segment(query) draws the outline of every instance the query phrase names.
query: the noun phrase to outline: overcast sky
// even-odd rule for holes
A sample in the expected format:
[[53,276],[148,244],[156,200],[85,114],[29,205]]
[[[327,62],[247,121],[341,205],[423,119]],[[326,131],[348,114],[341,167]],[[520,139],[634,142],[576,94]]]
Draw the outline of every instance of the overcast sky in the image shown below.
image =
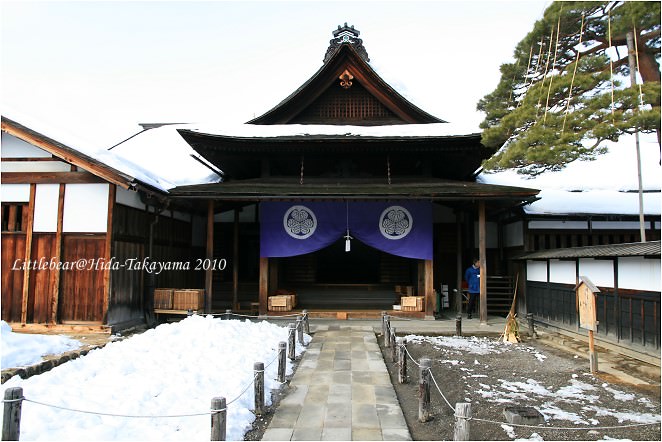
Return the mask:
[[267,111],[308,79],[320,66],[334,28],[345,22],[358,28],[374,68],[397,90],[423,109],[447,121],[477,126],[483,115],[475,110],[477,101],[497,86],[500,64],[511,60],[514,47],[530,30],[550,1],[460,1],[411,2],[341,1],[272,2],[188,1],[107,2],[95,1],[1,2],[1,91],[3,108],[34,117],[91,141],[95,147],[108,147],[137,132],[139,122],[198,122],[241,123]]

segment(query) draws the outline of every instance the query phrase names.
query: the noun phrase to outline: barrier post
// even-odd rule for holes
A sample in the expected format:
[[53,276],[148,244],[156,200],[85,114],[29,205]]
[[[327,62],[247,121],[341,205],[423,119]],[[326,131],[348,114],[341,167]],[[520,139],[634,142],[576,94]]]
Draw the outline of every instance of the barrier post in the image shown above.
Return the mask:
[[466,441],[470,440],[470,429],[471,407],[471,403],[456,403],[455,408],[455,412],[454,441]]
[[227,414],[226,405],[226,399],[223,397],[216,397],[211,400],[211,408],[212,412],[211,417],[211,441],[225,441],[226,435],[226,418]]
[[423,423],[427,422],[431,419],[430,394],[430,377],[431,359],[427,358],[420,358],[419,377],[419,407],[418,420]]
[[398,355],[398,379],[400,384],[403,384],[407,382],[407,363],[406,346],[407,342],[405,338],[399,338]]
[[296,324],[292,323],[289,323],[288,328],[288,356],[291,361],[295,360],[296,356],[295,346],[295,342]]
[[458,336],[462,336],[462,318],[461,314],[458,314],[456,317],[456,335]]
[[278,345],[278,379],[277,377],[278,382],[284,383],[286,375],[286,353],[287,343],[281,341]]
[[397,355],[396,334],[396,329],[394,326],[391,330],[390,336],[391,354],[391,360],[394,364],[397,360]]
[[5,390],[4,401],[5,399],[3,414],[2,439],[4,441],[18,441],[20,434],[21,413],[23,397],[23,389],[20,387],[13,387]]
[[254,405],[255,403],[254,414],[257,416],[263,415],[265,410],[264,409],[265,396],[264,385],[264,363],[260,362],[254,362]]

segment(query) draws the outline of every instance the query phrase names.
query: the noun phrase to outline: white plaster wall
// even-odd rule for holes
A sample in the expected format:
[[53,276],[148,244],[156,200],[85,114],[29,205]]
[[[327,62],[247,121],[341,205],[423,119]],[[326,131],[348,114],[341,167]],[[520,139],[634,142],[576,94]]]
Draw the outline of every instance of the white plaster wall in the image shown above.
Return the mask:
[[12,135],[1,133],[1,154],[2,158],[45,158],[53,156],[44,150],[30,144]]
[[116,192],[116,202],[123,205],[143,210],[145,209],[145,205],[141,202],[139,193],[135,191],[131,190],[127,190],[118,186],[117,185]]
[[614,287],[614,278],[613,261],[609,260],[596,260],[592,258],[582,258],[579,262],[579,275],[588,277],[595,286]]
[[30,184],[0,184],[0,200],[3,202],[13,202],[18,203],[29,202],[30,194]]
[[3,161],[0,165],[0,171],[5,172],[67,172],[71,170],[71,166],[67,163],[59,161]]
[[550,282],[556,283],[571,284],[576,284],[576,266],[575,261],[550,260],[549,264],[550,266]]
[[524,242],[523,227],[523,221],[517,221],[517,222],[505,225],[504,228],[504,236],[505,234],[504,243],[505,247],[512,247],[523,246]]
[[619,288],[654,291],[658,292],[662,291],[661,286],[661,259],[645,259],[642,257],[622,257],[618,259],[618,282]]
[[[635,221],[593,221],[592,224],[592,228],[596,230],[602,229],[617,230],[639,230],[639,222]],[[650,228],[650,222],[645,222],[646,229]]]
[[529,229],[552,229],[575,230],[583,230],[588,229],[588,222],[584,221],[571,221],[551,220],[547,221],[543,220],[536,220],[532,221],[529,221],[528,226]]
[[107,226],[109,184],[104,183],[100,184],[67,184],[65,191],[63,227],[63,232],[82,232],[97,233],[106,232]]
[[527,280],[532,281],[547,282],[547,261],[527,261]]
[[34,220],[33,229],[34,232],[56,232],[57,228],[58,212],[59,184],[37,184],[35,192]]

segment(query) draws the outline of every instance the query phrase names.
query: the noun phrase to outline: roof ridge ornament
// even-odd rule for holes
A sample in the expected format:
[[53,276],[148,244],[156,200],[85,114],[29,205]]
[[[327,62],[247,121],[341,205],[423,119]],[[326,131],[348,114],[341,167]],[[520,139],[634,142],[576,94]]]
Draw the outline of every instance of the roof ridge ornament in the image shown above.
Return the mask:
[[366,50],[363,45],[363,41],[359,38],[360,32],[352,26],[348,26],[346,21],[342,27],[339,25],[337,29],[332,32],[334,38],[330,40],[330,43],[324,58],[324,63],[326,63],[332,56],[343,44],[347,44],[353,46],[361,58],[366,62],[370,61]]

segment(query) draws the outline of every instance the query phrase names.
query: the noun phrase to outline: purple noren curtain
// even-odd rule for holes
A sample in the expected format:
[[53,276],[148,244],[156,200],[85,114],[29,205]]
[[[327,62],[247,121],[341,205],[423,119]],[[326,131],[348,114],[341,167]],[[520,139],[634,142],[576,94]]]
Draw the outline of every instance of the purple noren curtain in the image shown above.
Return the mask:
[[399,256],[420,259],[432,259],[432,207],[430,202],[405,201],[398,202],[265,202],[260,204],[260,256],[265,257],[289,257],[313,252],[330,245],[345,235],[348,227],[351,236],[376,249]]

